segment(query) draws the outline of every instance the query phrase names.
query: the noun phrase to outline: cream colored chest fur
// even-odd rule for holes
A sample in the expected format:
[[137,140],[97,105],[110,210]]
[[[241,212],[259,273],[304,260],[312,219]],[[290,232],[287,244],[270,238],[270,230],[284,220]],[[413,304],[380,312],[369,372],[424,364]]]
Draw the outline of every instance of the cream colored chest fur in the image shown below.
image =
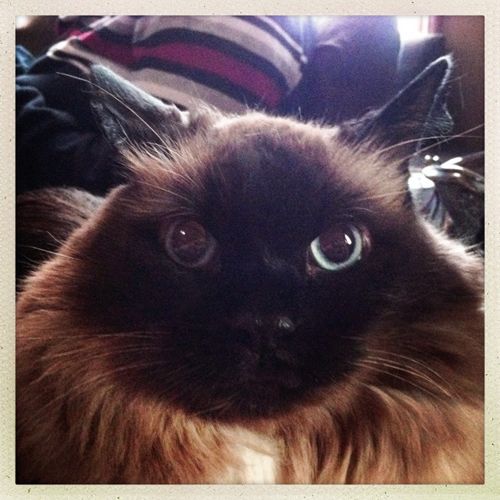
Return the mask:
[[232,428],[227,428],[224,433],[234,457],[234,463],[229,464],[225,476],[220,478],[220,482],[259,484],[277,483],[279,463],[279,450],[276,441],[261,434],[238,427]]

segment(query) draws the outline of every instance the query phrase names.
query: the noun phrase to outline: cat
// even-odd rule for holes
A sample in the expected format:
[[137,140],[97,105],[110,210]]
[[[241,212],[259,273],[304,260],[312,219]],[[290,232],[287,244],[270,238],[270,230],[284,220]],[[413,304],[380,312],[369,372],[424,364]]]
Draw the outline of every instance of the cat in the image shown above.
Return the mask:
[[481,260],[416,216],[408,200],[406,161],[423,137],[430,134],[432,121],[443,124],[448,117],[444,103],[452,60],[445,56],[433,63],[385,106],[344,124],[329,126],[251,111],[242,115],[226,115],[210,108],[187,112],[162,103],[101,66],[92,67],[92,105],[107,137],[120,150],[129,179],[103,199],[79,202],[89,195],[72,189],[60,204],[61,190],[39,191],[26,206],[36,213],[38,200],[77,223],[63,228],[48,258],[23,279],[17,303],[17,482],[24,483],[479,483],[483,482],[483,269]]

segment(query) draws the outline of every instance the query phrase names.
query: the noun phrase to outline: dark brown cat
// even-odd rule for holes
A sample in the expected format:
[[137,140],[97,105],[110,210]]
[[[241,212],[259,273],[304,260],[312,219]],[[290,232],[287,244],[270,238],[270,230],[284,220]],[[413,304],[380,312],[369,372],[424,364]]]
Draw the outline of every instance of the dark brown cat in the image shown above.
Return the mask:
[[[23,285],[17,309],[17,470],[19,482],[66,483],[156,483],[257,482],[380,483],[483,482],[483,358],[482,265],[480,260],[424,223],[409,207],[403,165],[411,143],[429,131],[428,120],[443,113],[443,86],[449,74],[449,60],[439,59],[384,108],[334,129],[251,112],[242,116],[225,116],[209,110],[189,114],[158,102],[102,68],[94,68],[95,109],[109,138],[120,148],[131,176],[128,183],[115,189],[89,219]],[[72,209],[68,206],[61,212],[71,218]]]

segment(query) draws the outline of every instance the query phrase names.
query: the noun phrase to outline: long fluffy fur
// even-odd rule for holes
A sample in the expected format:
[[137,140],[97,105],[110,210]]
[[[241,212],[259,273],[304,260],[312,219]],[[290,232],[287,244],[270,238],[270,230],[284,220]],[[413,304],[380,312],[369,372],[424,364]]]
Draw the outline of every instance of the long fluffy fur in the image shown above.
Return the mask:
[[[347,377],[322,390],[320,396],[274,417],[243,418],[238,421],[217,420],[183,410],[134,387],[134,376],[141,362],[116,367],[114,356],[144,348],[137,340],[151,333],[107,329],[104,322],[96,321],[81,303],[77,284],[92,279],[93,259],[89,258],[88,247],[101,232],[101,226],[114,218],[114,203],[125,191],[118,187],[101,209],[59,249],[59,254],[26,280],[17,308],[17,346],[18,482],[60,483],[238,483],[258,480],[282,483],[479,483],[483,481],[482,388],[482,269],[480,261],[444,237],[425,227],[437,266],[446,261],[464,296],[444,297],[440,306],[406,322],[391,311],[379,318],[362,344],[363,353]],[[151,210],[160,205],[162,180],[177,171],[157,167],[164,159],[147,159],[139,152],[128,160],[137,164],[134,174],[142,184],[141,200],[147,191]],[[343,183],[362,187],[379,206],[388,211],[400,197],[400,181],[389,177],[379,186],[373,186],[373,177],[362,168],[351,168]],[[187,182],[194,161],[203,161],[204,147],[190,144],[191,157],[187,163],[186,154],[178,155],[180,183]],[[267,459],[272,475],[250,474],[242,450]],[[357,157],[338,144],[337,157],[355,164],[362,157],[364,164],[373,167],[373,158],[360,149]],[[128,199],[124,200],[139,217],[145,206]],[[320,133],[313,129],[309,145],[320,140]],[[307,150],[307,144],[294,144]]]

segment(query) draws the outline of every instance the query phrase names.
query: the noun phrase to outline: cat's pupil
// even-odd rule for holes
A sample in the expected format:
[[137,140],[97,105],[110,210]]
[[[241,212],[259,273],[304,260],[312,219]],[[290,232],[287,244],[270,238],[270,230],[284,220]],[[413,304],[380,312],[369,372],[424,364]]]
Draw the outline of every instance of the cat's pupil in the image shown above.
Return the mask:
[[368,231],[365,227],[339,223],[334,225],[324,232],[310,243],[310,255],[314,263],[321,268],[327,271],[338,271],[354,265],[362,258],[366,255],[370,248],[370,240]]
[[213,251],[214,243],[213,239],[203,226],[195,221],[183,221],[175,223],[170,228],[167,235],[167,250],[172,258],[178,263],[190,267],[197,267],[206,263],[210,258]]
[[341,225],[339,225],[322,234],[319,238],[319,242],[321,250],[325,256],[332,262],[337,263],[342,263],[349,259],[354,249],[355,244],[354,237],[349,228]]

